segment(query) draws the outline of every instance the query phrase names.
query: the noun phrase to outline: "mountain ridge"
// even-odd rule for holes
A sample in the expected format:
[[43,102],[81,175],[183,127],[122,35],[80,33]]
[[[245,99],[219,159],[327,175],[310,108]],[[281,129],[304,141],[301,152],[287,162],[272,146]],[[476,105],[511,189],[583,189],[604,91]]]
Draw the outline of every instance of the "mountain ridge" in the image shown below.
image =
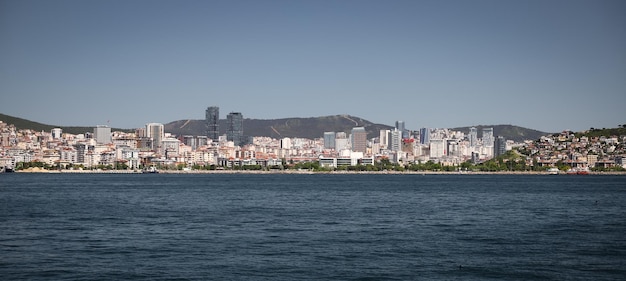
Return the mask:
[[[332,116],[310,117],[298,117],[274,119],[255,119],[245,118],[243,121],[244,135],[251,136],[261,136],[277,138],[290,137],[296,137],[313,139],[322,137],[324,132],[344,132],[349,133],[352,128],[357,127],[364,127],[368,133],[369,138],[376,137],[381,129],[392,129],[392,126],[380,124],[376,124],[362,118],[349,115],[330,115]],[[206,132],[206,126],[203,120],[184,119],[186,120],[179,120],[164,124],[166,131],[178,135],[204,135]],[[220,118],[219,125],[220,134],[226,134],[227,120]]]
[[[380,130],[395,128],[388,125],[374,123],[359,117],[343,114],[318,117],[297,117],[274,119],[255,119],[247,118],[243,120],[244,134],[248,136],[261,136],[277,138],[290,137],[296,137],[312,139],[323,137],[323,132],[345,132],[349,134],[353,127],[364,127],[368,133],[368,138],[378,137]],[[468,133],[470,127],[476,127],[480,138],[483,128],[490,127],[494,128],[494,136],[502,136],[513,141],[534,140],[551,133],[544,132],[512,125],[477,125],[473,126],[451,128],[449,129]],[[94,127],[49,125],[0,113],[0,121],[14,125],[20,129],[29,129],[37,131],[48,131],[57,127],[62,128],[65,133],[80,134],[87,132],[93,132]],[[178,136],[185,135],[206,135],[206,125],[203,119],[181,119],[164,124],[165,131]],[[226,119],[219,120],[220,134],[225,134],[226,124]],[[134,129],[112,128],[112,131],[122,131],[129,132]]]

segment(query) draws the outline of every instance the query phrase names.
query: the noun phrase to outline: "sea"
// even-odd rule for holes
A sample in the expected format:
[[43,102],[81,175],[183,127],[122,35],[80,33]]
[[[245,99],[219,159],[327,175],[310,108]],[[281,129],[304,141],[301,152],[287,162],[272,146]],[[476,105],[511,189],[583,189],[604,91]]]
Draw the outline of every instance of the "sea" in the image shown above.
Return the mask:
[[626,176],[473,175],[469,174],[432,175],[410,174],[31,174],[0,174],[0,280],[626,280]]

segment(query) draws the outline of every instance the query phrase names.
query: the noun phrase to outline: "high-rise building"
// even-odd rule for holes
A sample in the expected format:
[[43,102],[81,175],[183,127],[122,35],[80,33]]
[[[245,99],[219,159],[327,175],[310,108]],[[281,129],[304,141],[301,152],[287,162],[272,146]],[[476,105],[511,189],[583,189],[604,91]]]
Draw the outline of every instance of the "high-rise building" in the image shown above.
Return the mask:
[[352,151],[357,152],[361,152],[366,153],[367,149],[367,133],[364,127],[356,127],[352,129],[351,133],[352,139],[351,138],[352,147]]
[[421,128],[420,131],[420,144],[424,144],[424,145],[429,143],[430,141],[430,129],[428,128]]
[[243,115],[238,112],[232,112],[227,115],[227,138],[229,141],[233,141],[234,145],[238,146],[242,144],[243,140]]
[[405,128],[405,122],[403,121],[396,121],[395,124],[395,128],[396,128],[400,131],[402,132]]
[[164,152],[162,144],[165,135],[164,130],[164,125],[160,123],[149,123],[147,124],[146,125],[146,137],[150,138],[152,141],[152,149],[160,153]]
[[506,153],[506,139],[502,136],[498,136],[495,141],[494,150],[494,157],[496,157],[502,155]]
[[219,107],[215,106],[207,107],[206,114],[207,137],[211,139],[216,142],[219,141]]
[[346,149],[350,149],[349,144],[349,142],[347,136],[345,132],[336,132],[335,139],[335,150],[339,151],[342,150]]
[[478,144],[477,128],[473,127],[471,127],[468,135],[469,143],[470,147],[476,147]]
[[404,139],[409,138],[409,132],[406,128],[405,126],[405,122],[403,121],[396,121],[395,125],[397,129],[401,132],[401,137]]
[[379,131],[379,139],[380,147],[384,149],[388,149],[390,144],[390,132],[392,131],[385,129]]
[[324,132],[324,148],[327,149],[335,149],[335,139],[336,133],[334,132]]
[[493,147],[494,145],[494,137],[493,128],[483,128],[483,134],[482,136],[483,146],[488,147]]
[[112,129],[108,126],[104,125],[98,125],[94,130],[94,138],[98,144],[108,144],[112,143],[111,130]]
[[402,135],[401,131],[397,128],[394,129],[394,130],[390,132],[389,149],[392,151],[396,152],[401,151],[402,143]]

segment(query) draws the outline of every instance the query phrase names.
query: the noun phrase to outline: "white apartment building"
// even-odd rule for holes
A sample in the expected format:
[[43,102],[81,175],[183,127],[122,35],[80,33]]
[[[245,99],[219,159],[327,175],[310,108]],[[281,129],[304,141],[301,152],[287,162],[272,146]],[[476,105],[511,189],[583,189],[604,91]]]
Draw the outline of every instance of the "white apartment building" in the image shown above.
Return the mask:
[[443,139],[431,139],[430,142],[430,152],[429,157],[432,158],[441,158],[445,155],[446,141]]

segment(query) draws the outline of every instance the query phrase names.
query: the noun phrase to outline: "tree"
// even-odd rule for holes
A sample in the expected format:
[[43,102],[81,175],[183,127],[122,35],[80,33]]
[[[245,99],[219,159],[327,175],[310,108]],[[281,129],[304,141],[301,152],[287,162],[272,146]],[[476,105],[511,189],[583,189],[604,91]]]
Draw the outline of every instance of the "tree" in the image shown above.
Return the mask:
[[460,168],[464,170],[470,170],[472,168],[473,164],[472,165],[471,161],[466,161],[460,164]]

